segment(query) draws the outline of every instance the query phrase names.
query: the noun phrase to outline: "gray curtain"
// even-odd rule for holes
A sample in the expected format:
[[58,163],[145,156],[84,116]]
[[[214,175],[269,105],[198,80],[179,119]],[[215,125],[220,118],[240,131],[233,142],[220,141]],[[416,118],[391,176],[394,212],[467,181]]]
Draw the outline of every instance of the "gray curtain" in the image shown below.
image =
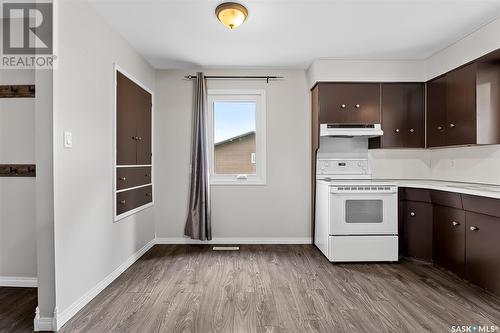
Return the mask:
[[191,159],[190,192],[189,209],[184,233],[192,239],[207,240],[212,240],[211,229],[210,195],[209,172],[208,150],[207,129],[207,120],[206,115],[207,111],[206,90],[205,78],[203,73],[198,72],[195,84],[193,112],[192,148]]

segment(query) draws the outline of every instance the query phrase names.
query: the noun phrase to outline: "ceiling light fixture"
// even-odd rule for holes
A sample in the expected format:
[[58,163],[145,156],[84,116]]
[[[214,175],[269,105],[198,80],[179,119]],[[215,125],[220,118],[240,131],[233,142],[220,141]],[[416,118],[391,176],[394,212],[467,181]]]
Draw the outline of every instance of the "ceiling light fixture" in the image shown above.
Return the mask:
[[221,4],[216,8],[215,13],[220,22],[230,29],[234,29],[241,25],[246,19],[248,15],[248,10],[242,5],[237,3],[231,2],[227,2]]

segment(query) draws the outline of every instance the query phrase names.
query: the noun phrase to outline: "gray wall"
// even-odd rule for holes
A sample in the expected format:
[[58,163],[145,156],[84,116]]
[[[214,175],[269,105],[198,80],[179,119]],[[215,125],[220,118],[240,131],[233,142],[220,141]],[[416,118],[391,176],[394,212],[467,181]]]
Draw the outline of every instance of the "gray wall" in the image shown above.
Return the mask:
[[[36,252],[35,215],[35,178],[10,178],[0,177],[0,277],[37,277]],[[35,163],[35,100],[31,98],[2,98],[0,102],[0,164],[19,163],[25,163],[30,164]],[[1,69],[0,74],[0,85],[17,84],[35,84],[35,74],[33,70],[11,70]]]
[[[64,313],[72,305],[128,259],[134,253],[154,238],[153,208],[148,209],[113,224],[112,166],[114,151],[113,143],[114,77],[113,63],[117,62],[123,68],[153,90],[155,86],[155,73],[148,63],[125,42],[118,34],[111,30],[86,2],[60,1],[58,8],[58,63],[54,73],[54,191],[56,293],[56,303],[59,314]],[[73,149],[63,149],[63,134],[65,130],[73,132]]]
[[38,286],[38,306],[41,318],[52,318],[55,306],[55,274],[54,225],[53,169],[53,70],[36,70],[35,129],[36,139],[35,143],[37,170],[36,185],[36,222]]
[[[305,241],[310,239],[310,106],[305,70],[270,70],[263,71],[240,70],[239,74],[264,74],[268,73],[284,76],[285,80],[273,81],[268,84],[263,81],[208,80],[208,89],[262,89],[266,90],[267,106],[267,186],[212,186],[212,220],[214,238],[265,239],[283,239]],[[176,239],[182,238],[188,199],[193,82],[182,79],[184,75],[195,72],[193,69],[179,71],[158,71],[157,76],[157,91],[155,123],[155,146],[156,194],[155,219],[157,237]],[[233,74],[239,71],[218,70],[216,74]]]

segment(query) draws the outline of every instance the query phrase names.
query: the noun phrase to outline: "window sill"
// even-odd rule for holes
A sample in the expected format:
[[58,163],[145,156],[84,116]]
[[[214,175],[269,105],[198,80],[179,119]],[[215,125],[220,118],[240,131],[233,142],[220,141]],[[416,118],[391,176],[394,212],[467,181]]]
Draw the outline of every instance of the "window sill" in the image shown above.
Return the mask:
[[251,180],[224,180],[220,179],[222,180],[211,180],[210,185],[213,186],[263,186],[267,185],[267,184],[266,180],[259,179]]

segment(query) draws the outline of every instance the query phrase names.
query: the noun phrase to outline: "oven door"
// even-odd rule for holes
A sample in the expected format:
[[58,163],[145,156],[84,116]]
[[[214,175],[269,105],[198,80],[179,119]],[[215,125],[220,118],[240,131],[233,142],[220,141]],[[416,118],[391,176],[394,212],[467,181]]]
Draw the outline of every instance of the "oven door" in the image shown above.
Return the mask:
[[344,192],[333,189],[330,193],[330,235],[397,235],[398,231],[397,216],[397,188],[391,188],[391,190],[371,191],[362,191]]

